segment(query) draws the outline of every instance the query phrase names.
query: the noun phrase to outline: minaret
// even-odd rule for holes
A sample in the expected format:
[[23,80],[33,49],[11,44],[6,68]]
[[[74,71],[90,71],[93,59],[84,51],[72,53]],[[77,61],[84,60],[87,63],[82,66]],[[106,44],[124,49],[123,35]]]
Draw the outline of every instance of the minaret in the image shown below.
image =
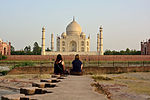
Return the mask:
[[45,27],[43,27],[42,30],[42,48],[41,55],[45,55]]
[[97,52],[101,51],[100,50],[100,36],[101,35],[97,34]]
[[103,55],[103,29],[101,25],[100,28],[100,55]]
[[54,37],[52,32],[51,37],[51,51],[54,51]]

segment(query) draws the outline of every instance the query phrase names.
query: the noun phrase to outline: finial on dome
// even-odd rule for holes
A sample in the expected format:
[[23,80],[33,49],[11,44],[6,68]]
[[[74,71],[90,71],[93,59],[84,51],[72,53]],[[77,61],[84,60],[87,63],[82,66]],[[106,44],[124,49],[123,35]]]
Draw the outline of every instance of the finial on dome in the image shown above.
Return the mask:
[[45,29],[45,26],[43,26],[42,29]]
[[75,21],[75,17],[73,15],[73,21]]
[[103,29],[102,25],[101,24],[100,29]]

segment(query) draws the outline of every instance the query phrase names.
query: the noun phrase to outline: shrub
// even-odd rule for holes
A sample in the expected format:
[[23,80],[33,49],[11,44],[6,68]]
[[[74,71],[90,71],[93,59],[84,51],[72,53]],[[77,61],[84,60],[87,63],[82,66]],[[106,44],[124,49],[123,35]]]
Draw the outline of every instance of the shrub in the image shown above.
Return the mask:
[[7,59],[7,56],[1,55],[0,56],[0,60]]
[[2,75],[8,75],[6,74],[10,71],[4,71],[0,72]]

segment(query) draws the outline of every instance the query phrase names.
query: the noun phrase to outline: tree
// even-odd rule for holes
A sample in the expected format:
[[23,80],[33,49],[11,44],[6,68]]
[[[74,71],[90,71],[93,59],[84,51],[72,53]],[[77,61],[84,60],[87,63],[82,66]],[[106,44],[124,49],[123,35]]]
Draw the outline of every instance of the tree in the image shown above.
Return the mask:
[[40,55],[41,53],[41,46],[40,48],[37,42],[35,42],[34,45],[33,50],[33,54],[36,55]]
[[124,51],[125,50],[118,51],[112,50],[114,51],[108,50],[107,49],[104,53],[104,55],[141,55],[141,51],[131,50],[128,48]]
[[45,51],[51,51],[48,47]]
[[24,49],[25,52],[31,52],[31,46],[29,45],[30,46],[26,46]]
[[15,49],[12,45],[11,48],[11,52],[15,51]]
[[30,46],[26,46],[24,49],[24,51],[25,55],[32,55],[33,53],[31,50],[31,46],[29,45]]

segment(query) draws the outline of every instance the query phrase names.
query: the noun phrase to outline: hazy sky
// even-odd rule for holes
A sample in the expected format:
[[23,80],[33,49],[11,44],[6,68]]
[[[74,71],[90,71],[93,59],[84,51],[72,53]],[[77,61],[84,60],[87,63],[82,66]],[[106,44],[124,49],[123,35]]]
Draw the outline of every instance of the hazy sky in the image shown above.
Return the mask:
[[108,49],[113,50],[122,50],[128,48],[140,50],[140,42],[149,38],[150,38],[150,0],[0,0],[0,38],[6,41],[10,41],[14,47],[18,50],[22,49],[26,46],[30,44],[33,48],[33,44],[36,40],[41,46],[41,30],[43,26],[46,26],[46,47],[50,47],[50,33],[54,33],[54,36],[60,35],[61,33],[66,31],[66,27],[72,20],[72,16],[75,16],[76,20],[80,25],[82,27],[82,31],[87,35],[91,34],[91,50],[96,52],[97,39],[97,35],[98,31],[100,25],[103,25],[104,31],[104,50]]

